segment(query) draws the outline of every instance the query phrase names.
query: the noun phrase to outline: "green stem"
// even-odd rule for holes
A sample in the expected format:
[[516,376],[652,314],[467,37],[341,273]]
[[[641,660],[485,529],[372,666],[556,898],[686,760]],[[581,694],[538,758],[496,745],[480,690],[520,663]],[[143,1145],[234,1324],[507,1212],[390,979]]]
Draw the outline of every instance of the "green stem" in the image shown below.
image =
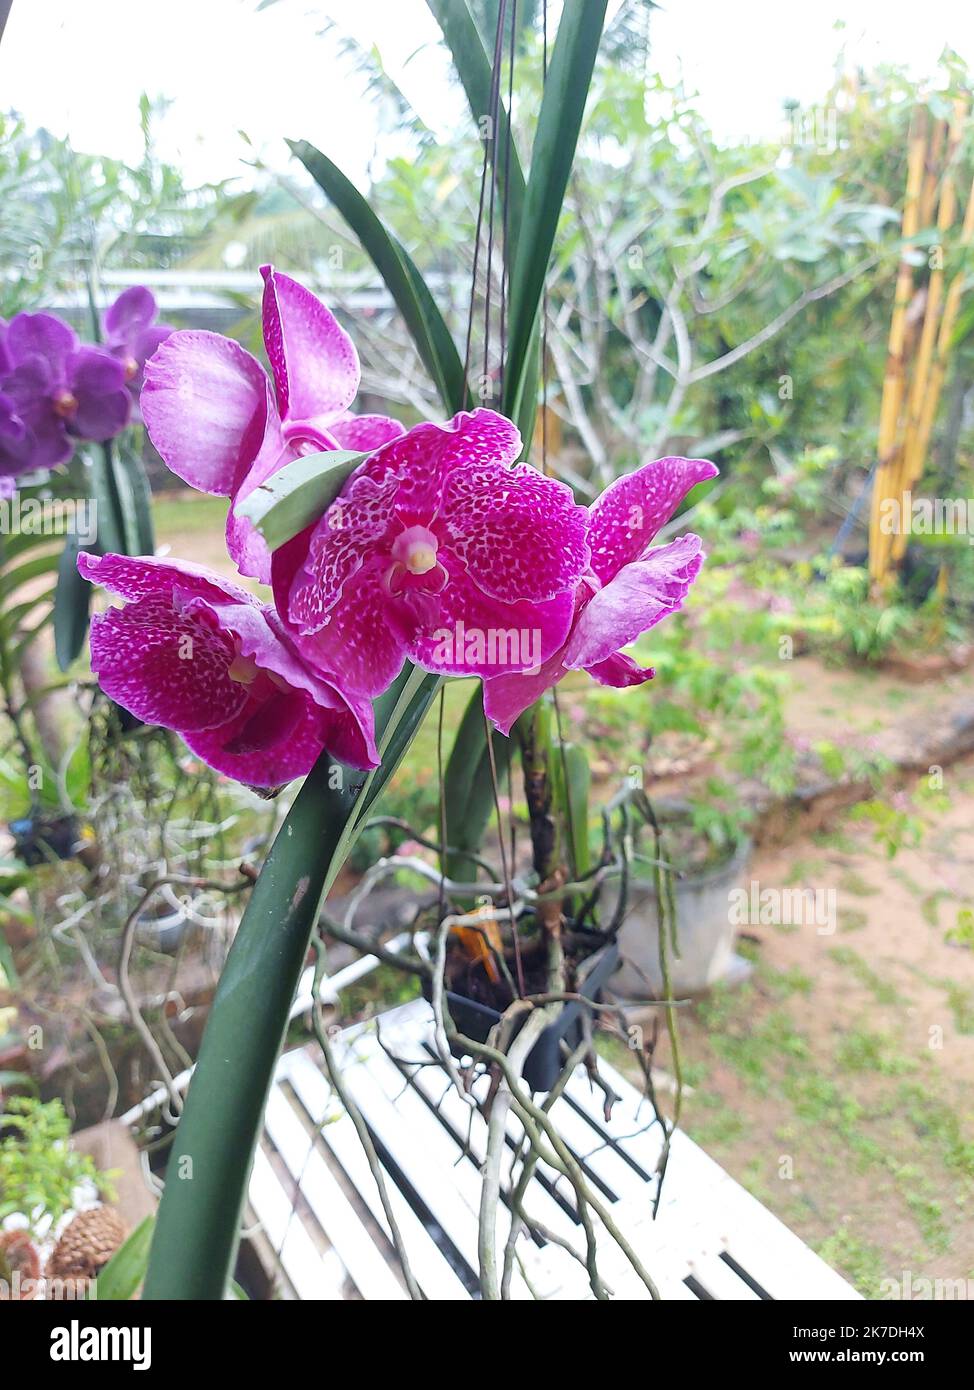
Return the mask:
[[143,1296],[148,1299],[220,1300],[232,1273],[248,1182],[268,1093],[288,1021],[290,1008],[322,901],[363,824],[369,807],[400,761],[439,685],[438,679],[410,669],[376,705],[383,765],[359,784],[346,785],[350,772],[323,755],[304,783],[265,861],[223,969],[168,1166]]

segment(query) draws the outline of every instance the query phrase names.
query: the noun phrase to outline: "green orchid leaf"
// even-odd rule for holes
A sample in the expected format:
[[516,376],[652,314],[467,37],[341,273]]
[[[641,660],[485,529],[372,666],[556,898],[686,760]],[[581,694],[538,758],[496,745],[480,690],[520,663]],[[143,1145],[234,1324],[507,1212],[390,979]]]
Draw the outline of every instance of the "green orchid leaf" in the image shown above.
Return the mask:
[[350,475],[367,454],[353,451],[333,450],[303,456],[285,466],[261,484],[235,508],[235,515],[248,519],[262,535],[270,550],[275,550],[320,518],[338,495]]

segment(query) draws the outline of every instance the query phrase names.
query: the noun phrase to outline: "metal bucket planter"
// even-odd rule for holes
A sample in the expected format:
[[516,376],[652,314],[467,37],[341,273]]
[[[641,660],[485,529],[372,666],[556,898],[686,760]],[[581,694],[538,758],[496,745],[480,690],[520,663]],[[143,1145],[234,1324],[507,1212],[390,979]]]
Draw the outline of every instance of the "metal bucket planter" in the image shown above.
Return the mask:
[[140,918],[136,931],[136,938],[141,945],[158,952],[166,954],[176,954],[192,924],[185,910],[166,904],[159,912],[147,914]]
[[[745,964],[733,951],[738,928],[731,920],[729,893],[742,882],[752,850],[752,843],[746,839],[722,865],[674,881],[679,956],[669,952],[670,981],[673,998],[701,994],[716,984],[746,974]],[[663,981],[660,969],[657,904],[654,883],[633,877],[628,881],[626,917],[617,938],[623,962],[611,981],[612,993],[629,1000],[664,997]],[[609,921],[619,898],[619,877],[613,875],[604,880],[599,891],[602,922]]]

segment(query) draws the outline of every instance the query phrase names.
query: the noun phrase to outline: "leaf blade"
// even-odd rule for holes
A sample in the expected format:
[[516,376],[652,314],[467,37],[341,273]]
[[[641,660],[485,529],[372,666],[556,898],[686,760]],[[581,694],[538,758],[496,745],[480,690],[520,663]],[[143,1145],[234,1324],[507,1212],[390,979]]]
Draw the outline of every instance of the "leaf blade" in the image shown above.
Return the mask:
[[586,0],[585,4],[565,5],[551,58],[531,156],[530,171],[518,233],[517,252],[511,274],[509,355],[505,368],[504,409],[510,414],[509,403],[522,400],[531,357],[531,345],[553,243],[574,156],[608,0]]
[[333,161],[308,141],[288,141],[289,146],[348,224],[373,262],[399,309],[421,357],[447,409],[452,412],[462,408],[468,396],[463,377],[463,366],[449,330],[426,285],[405,249],[385,227],[366,200]]
[[54,623],[55,653],[59,669],[63,672],[68,670],[81,653],[88,630],[92,586],[80,573],[77,567],[79,544],[76,536],[70,536],[66,542],[58,564],[58,575],[54,598]]
[[[363,821],[367,793],[374,800],[403,755],[440,682],[407,668],[376,708],[384,763],[362,783],[334,785],[331,760],[325,752],[306,779],[265,861],[222,972],[171,1154],[143,1291],[144,1299],[222,1299],[232,1271],[246,1190],[267,1096],[286,1029],[290,1007],[322,899]],[[397,728],[390,727],[404,689],[419,675]],[[188,1159],[191,1180],[181,1177]]]
[[155,1216],[147,1216],[131,1233],[96,1277],[95,1286],[98,1301],[128,1301],[132,1299],[145,1275],[155,1220]]
[[[489,113],[492,60],[485,47],[478,28],[466,0],[427,0],[428,6],[441,29],[450,51],[469,104],[474,123],[478,124]],[[508,201],[509,255],[512,260],[523,213],[525,190],[525,178],[514,141],[509,135],[509,115],[503,100],[499,98],[496,137],[491,149],[503,150],[506,162],[509,138],[510,165],[505,170]],[[505,181],[494,172],[502,205],[505,194]]]
[[277,471],[234,508],[236,516],[246,518],[261,534],[270,550],[275,550],[322,516],[338,495],[350,475],[367,454],[353,451],[331,450],[298,458]]

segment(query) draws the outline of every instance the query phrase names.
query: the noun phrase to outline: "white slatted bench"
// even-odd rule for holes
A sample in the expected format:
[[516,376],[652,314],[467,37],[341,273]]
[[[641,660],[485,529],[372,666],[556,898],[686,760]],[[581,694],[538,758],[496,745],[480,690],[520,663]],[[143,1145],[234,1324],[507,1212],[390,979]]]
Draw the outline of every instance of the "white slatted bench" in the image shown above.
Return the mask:
[[[665,1299],[830,1301],[860,1298],[856,1291],[681,1132],[674,1134],[657,1218],[652,1215],[661,1136],[648,1105],[619,1073],[602,1062],[599,1069],[620,1097],[606,1123],[600,1094],[580,1067],[552,1109],[552,1119]],[[410,1265],[421,1291],[431,1301],[475,1298],[480,1174],[488,1134],[483,1117],[459,1097],[432,1049],[432,1011],[420,1000],[381,1016],[372,1026],[348,1029],[334,1043],[343,1078],[373,1136]],[[316,1044],[285,1053],[278,1065],[248,1196],[252,1214],[277,1259],[287,1295],[301,1299],[399,1300],[408,1297],[379,1196],[355,1127],[331,1090]],[[592,1296],[584,1268],[548,1232],[583,1252],[584,1238],[568,1180],[540,1163],[527,1191],[523,1208],[537,1227],[521,1233],[511,1292],[515,1299],[584,1299]],[[616,1299],[647,1299],[647,1289],[595,1216],[600,1272]],[[516,1117],[509,1117],[502,1193],[522,1131]],[[511,1214],[502,1201],[497,1221],[500,1240],[506,1239]]]

